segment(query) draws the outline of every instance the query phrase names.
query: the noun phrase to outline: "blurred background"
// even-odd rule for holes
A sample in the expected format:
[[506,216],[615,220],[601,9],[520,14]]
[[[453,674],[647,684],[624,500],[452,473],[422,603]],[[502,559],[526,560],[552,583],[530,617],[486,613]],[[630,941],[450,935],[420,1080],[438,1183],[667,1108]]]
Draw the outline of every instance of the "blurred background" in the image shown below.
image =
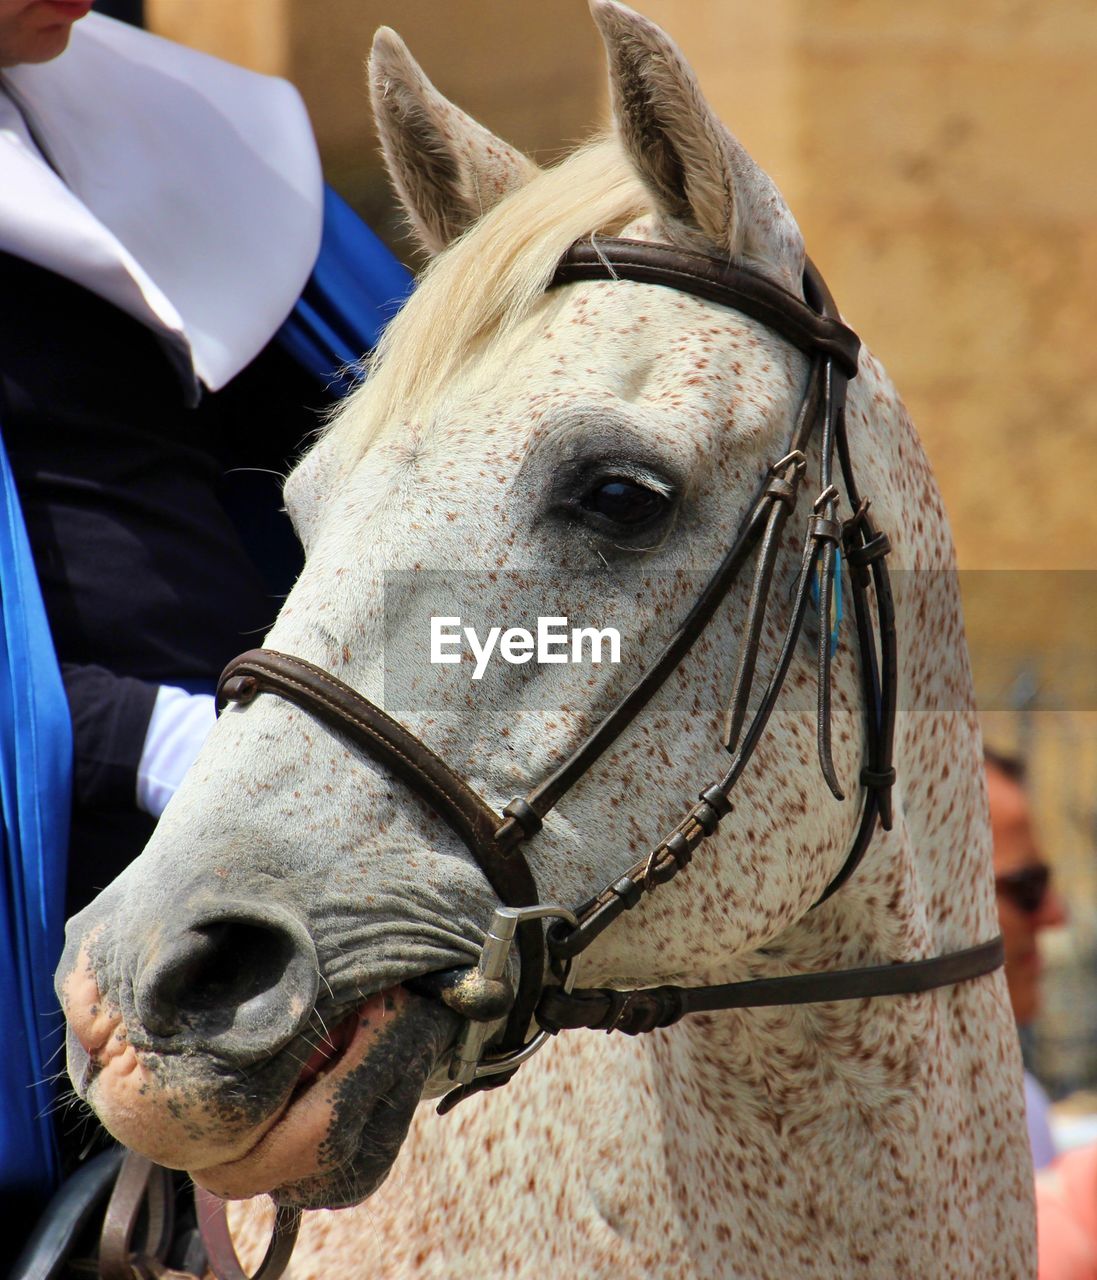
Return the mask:
[[[780,185],[847,319],[887,366],[912,411],[944,492],[957,540],[973,666],[988,743],[1027,758],[1038,825],[1072,913],[1070,926],[1046,937],[1047,1003],[1026,1052],[1055,1097],[1097,1087],[1097,176],[1097,7],[1089,0],[924,0],[916,5],[860,0],[632,0],[679,41],[720,115]],[[415,0],[102,0],[97,7],[186,44],[295,82],[309,106],[329,179],[406,261],[415,263],[381,171],[362,67],[375,27],[396,26],[439,88],[492,129],[547,163],[605,119],[602,52],[584,0],[483,0],[461,5]]]

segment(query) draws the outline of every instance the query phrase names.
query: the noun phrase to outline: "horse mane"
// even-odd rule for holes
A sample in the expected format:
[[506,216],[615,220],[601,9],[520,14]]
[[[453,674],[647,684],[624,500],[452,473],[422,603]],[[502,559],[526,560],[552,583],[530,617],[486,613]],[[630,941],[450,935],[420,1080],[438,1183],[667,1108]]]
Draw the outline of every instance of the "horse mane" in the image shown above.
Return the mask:
[[326,431],[348,464],[361,456],[382,424],[392,416],[425,411],[472,353],[493,337],[506,334],[527,315],[542,296],[562,253],[575,241],[593,233],[612,235],[652,208],[652,202],[618,140],[608,137],[588,142],[508,196],[428,264],[408,302],[388,326],[368,363],[365,380],[333,417]]

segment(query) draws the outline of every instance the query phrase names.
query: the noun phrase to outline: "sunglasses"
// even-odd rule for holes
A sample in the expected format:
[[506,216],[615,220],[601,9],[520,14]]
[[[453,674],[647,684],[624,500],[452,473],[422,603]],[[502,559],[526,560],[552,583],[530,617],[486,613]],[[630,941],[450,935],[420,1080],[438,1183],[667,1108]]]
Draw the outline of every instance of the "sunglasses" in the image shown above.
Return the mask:
[[1026,914],[1035,915],[1044,904],[1050,887],[1051,869],[1047,864],[1036,864],[1017,871],[996,876],[995,880],[997,890],[1018,909]]

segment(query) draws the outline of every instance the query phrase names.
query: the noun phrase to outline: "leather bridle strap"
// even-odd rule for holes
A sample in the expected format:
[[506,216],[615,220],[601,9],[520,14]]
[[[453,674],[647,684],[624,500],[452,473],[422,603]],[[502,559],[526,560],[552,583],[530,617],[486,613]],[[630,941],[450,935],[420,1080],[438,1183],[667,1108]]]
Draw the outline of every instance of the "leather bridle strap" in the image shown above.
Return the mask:
[[[338,679],[305,660],[268,649],[254,649],[234,658],[223,671],[217,689],[218,711],[227,703],[247,704],[261,693],[272,693],[295,704],[342,735],[395,774],[432,807],[464,842],[494,891],[505,905],[515,907],[534,906],[538,900],[534,878],[523,855],[510,856],[494,839],[503,819],[431,749],[393,718]],[[535,922],[519,926],[517,941],[520,961],[519,987],[503,1039],[505,1044],[522,1044],[538,996],[545,957],[542,926]]]
[[[302,707],[389,768],[431,805],[462,839],[504,905],[526,907],[537,901],[535,881],[519,846],[541,828],[543,816],[582,777],[655,694],[699,637],[754,548],[762,541],[764,560],[759,576],[768,588],[776,547],[796,501],[806,448],[823,408],[824,375],[836,361],[843,379],[856,370],[859,339],[832,314],[822,314],[763,277],[698,254],[624,239],[574,245],[561,262],[552,283],[621,276],[689,292],[743,312],[776,331],[813,357],[812,371],[789,443],[789,454],[771,467],[730,550],[664,651],[582,744],[533,791],[508,803],[501,817],[436,754],[394,719],[332,675],[299,658],[267,650],[251,650],[229,663],[218,686],[219,702],[246,703],[262,692],[274,693]],[[501,1042],[504,1049],[521,1045],[537,1002],[544,965],[544,938],[539,924],[523,923],[517,932],[520,963],[519,989]],[[749,693],[749,681],[740,692],[744,702]]]
[[[544,1031],[583,1025],[638,1032],[670,1024],[690,1011],[910,993],[978,977],[1002,964],[1001,940],[926,960],[698,988],[664,987],[635,991],[542,989],[546,940],[556,978],[563,982],[570,962],[614,920],[683,868],[732,808],[730,794],[757,747],[784,684],[803,629],[813,581],[819,592],[817,739],[822,771],[833,794],[842,799],[830,749],[831,601],[840,550],[850,569],[866,728],[867,762],[859,776],[866,797],[848,856],[819,899],[823,901],[853,874],[879,821],[889,828],[897,677],[894,610],[885,562],[890,547],[856,488],[845,424],[845,384],[857,373],[859,340],[840,320],[827,287],[809,261],[804,270],[804,302],[764,277],[702,254],[630,240],[601,239],[572,246],[559,264],[549,287],[580,281],[624,280],[673,288],[734,309],[765,325],[803,351],[811,360],[806,389],[782,458],[770,466],[725,558],[661,653],[572,754],[527,795],[513,799],[500,815],[440,758],[403,726],[329,673],[303,660],[268,650],[253,650],[230,663],[219,685],[219,700],[245,702],[266,691],[292,701],[350,740],[412,787],[459,835],[506,908],[534,907],[537,887],[520,846],[540,830],[544,816],[577,783],[653,697],[699,638],[751,554],[757,557],[724,736],[731,763],[662,841],[628,871],[550,928],[545,939],[538,919],[519,923],[520,986],[491,1068],[448,1096],[447,1101],[504,1081],[533,1042],[525,1041],[533,1017]],[[777,661],[759,698],[753,694],[758,654],[784,529],[796,506],[810,448],[817,443],[820,460],[819,489],[808,522],[788,620]],[[851,512],[843,521],[838,514],[840,491],[831,474],[836,454]],[[875,624],[869,597],[870,586],[877,600]]]
[[[647,284],[658,284],[729,307],[751,317],[805,352],[834,360],[849,379],[857,374],[860,342],[856,334],[839,320],[835,310],[826,315],[760,274],[706,254],[655,243],[612,237],[593,237],[575,244],[562,256],[551,285],[620,278]],[[819,275],[808,261],[806,275]]]
[[532,885],[519,860],[509,860],[499,854],[493,836],[501,820],[494,810],[430,748],[382,710],[321,668],[302,659],[270,649],[253,649],[234,658],[223,671],[218,686],[218,710],[226,703],[246,704],[263,692],[273,692],[303,708],[313,716],[352,739],[429,801],[469,848],[502,901],[509,906],[533,905]]
[[920,993],[989,974],[1004,964],[1004,943],[1000,936],[975,947],[930,958],[846,970],[813,972],[709,986],[690,987],[666,986],[626,991],[606,988],[583,989],[567,993],[557,987],[546,988],[537,1011],[538,1024],[551,1031],[582,1028],[640,1034],[671,1025],[687,1014],[731,1009],[783,1006]]
[[[856,373],[861,340],[838,319],[827,289],[810,261],[804,270],[807,289],[830,306],[824,314],[760,275],[700,253],[628,239],[602,237],[572,245],[560,261],[549,287],[571,283],[621,280],[660,285],[697,296],[745,314],[775,331],[814,360],[807,387],[784,457],[772,465],[730,550],[659,657],[579,747],[527,796],[515,800],[503,810],[509,820],[499,832],[499,841],[508,847],[537,833],[545,816],[585,774],[647,704],[691,648],[726,595],[738,572],[760,540],[775,554],[783,528],[796,503],[804,461],[795,462],[810,441],[822,410],[824,381],[829,363],[839,366],[842,384]],[[756,581],[768,585],[773,570],[764,550]],[[742,653],[754,655],[758,645],[745,639]],[[749,680],[740,698],[745,707]]]
[[[155,1268],[162,1267],[173,1239],[174,1197],[170,1171],[131,1151],[126,1151],[106,1211],[99,1242],[97,1275],[103,1280],[131,1280],[135,1276],[156,1274]],[[138,1242],[139,1224],[143,1229],[143,1238]]]
[[[727,773],[700,793],[699,802],[649,854],[577,910],[579,926],[552,925],[549,950],[558,963],[580,954],[606,926],[683,868],[730,809],[729,795],[755,750],[779,694],[803,625],[813,573],[819,569],[818,742],[823,773],[834,795],[841,797],[830,756],[830,600],[838,543],[850,558],[865,713],[868,763],[860,776],[866,795],[856,833],[842,865],[819,899],[824,900],[852,874],[868,846],[879,815],[890,827],[890,809],[879,802],[894,776],[890,766],[894,687],[881,691],[867,595],[870,558],[877,576],[884,669],[894,673],[894,627],[884,559],[889,547],[886,537],[877,533],[855,489],[845,431],[845,389],[857,366],[858,338],[841,323],[827,286],[809,261],[804,274],[806,304],[766,279],[701,254],[627,240],[603,239],[573,245],[561,262],[553,283],[624,279],[689,292],[740,311],[768,325],[813,357],[808,384],[784,457],[773,465],[733,547],[662,654],[578,749],[530,794],[506,807],[513,819],[499,836],[516,842],[535,833],[545,813],[578,781],[659,688],[702,631],[749,554],[757,549],[757,560],[728,716],[725,745],[734,757]],[[778,547],[796,501],[806,462],[804,453],[817,435],[821,460],[820,491],[809,521],[792,612],[774,674],[749,724],[747,717]],[[832,482],[832,460],[836,449],[854,516],[844,522],[837,519],[838,489]]]
[[271,1237],[265,1254],[256,1271],[250,1274],[244,1270],[236,1252],[226,1214],[226,1203],[212,1193],[196,1185],[194,1191],[195,1206],[200,1235],[207,1254],[209,1269],[217,1280],[278,1280],[288,1266],[301,1225],[301,1211],[284,1205],[277,1207]]

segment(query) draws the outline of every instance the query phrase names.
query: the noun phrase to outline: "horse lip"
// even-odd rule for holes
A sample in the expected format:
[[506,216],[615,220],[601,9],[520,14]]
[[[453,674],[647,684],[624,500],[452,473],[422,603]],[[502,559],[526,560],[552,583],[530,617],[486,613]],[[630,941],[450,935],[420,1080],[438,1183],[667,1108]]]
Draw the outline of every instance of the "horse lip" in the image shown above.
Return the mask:
[[[324,1046],[306,1062],[291,1090],[260,1127],[248,1149],[231,1160],[191,1171],[193,1176],[219,1180],[262,1158],[263,1149],[278,1138],[279,1130],[310,1105],[310,1096],[338,1073],[350,1051],[360,1039],[369,1039],[369,1023],[361,1017],[369,1005],[380,1000],[386,1009],[395,986],[373,994],[355,1005],[339,1023]],[[244,1193],[261,1195],[263,1188]]]
[[[362,1071],[373,1052],[368,1043],[377,1030],[377,1020],[361,1017],[366,1007],[381,999],[386,1013],[391,1007],[391,1000],[406,984],[399,984],[370,996],[339,1022],[329,1038],[329,1048],[323,1051],[323,1065],[309,1060],[291,1091],[264,1123],[247,1150],[233,1159],[189,1170],[195,1181],[223,1198],[242,1198],[267,1193],[279,1200],[309,1208],[338,1207],[324,1195],[317,1199],[312,1192],[298,1203],[292,1188],[303,1181],[308,1186],[332,1173],[316,1164],[316,1152],[330,1140],[329,1123],[341,1104],[340,1097]],[[357,1130],[376,1113],[387,1121],[390,1113],[384,1103],[394,1089],[401,1091],[412,1078],[399,1061],[387,1061],[382,1053],[368,1106],[355,1112],[352,1129]],[[437,1045],[432,1054],[435,1068],[445,1055],[445,1047]],[[396,1153],[395,1145],[380,1175],[386,1174]],[[398,1019],[408,1010],[397,995]],[[432,1072],[429,1067],[416,1088],[421,1088]],[[413,1105],[406,1111],[409,1120]],[[367,1188],[356,1199],[369,1193]]]

